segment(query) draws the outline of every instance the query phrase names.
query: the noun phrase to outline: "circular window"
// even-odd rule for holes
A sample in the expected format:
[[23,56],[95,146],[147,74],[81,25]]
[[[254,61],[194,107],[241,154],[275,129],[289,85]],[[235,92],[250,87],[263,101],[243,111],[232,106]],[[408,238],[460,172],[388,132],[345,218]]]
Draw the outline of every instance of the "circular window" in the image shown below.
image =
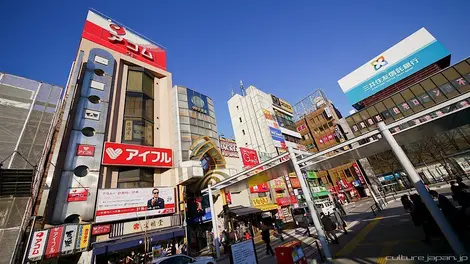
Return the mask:
[[96,69],[95,68],[94,73],[99,76],[103,76],[104,75],[104,71],[101,69]]
[[94,136],[95,132],[95,129],[91,127],[86,127],[81,130],[83,135],[87,137],[91,137]]
[[87,166],[83,165],[79,166],[74,169],[74,175],[78,177],[83,177],[87,175],[89,171],[89,168]]
[[88,99],[91,103],[96,104],[100,103],[100,98],[98,96],[92,95],[88,97]]

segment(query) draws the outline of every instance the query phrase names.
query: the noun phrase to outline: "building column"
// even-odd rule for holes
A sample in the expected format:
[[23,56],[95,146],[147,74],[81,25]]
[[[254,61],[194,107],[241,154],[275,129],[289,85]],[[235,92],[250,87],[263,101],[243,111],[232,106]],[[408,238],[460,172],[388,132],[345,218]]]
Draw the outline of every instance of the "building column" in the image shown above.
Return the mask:
[[208,191],[211,214],[211,217],[213,229],[213,243],[215,247],[216,251],[216,256],[218,260],[220,257],[220,252],[219,239],[218,241],[219,235],[217,223],[217,214],[216,216],[214,205],[212,193],[212,186],[210,185],[208,185]]

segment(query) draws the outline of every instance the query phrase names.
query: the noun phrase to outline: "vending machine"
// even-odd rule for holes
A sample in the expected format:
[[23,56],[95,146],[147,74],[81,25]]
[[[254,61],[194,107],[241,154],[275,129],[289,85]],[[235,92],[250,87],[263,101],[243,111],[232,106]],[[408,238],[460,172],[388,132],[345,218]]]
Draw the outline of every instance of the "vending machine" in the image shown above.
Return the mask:
[[287,243],[286,243],[275,248],[275,252],[278,263],[287,264],[307,264],[307,260],[306,260],[304,252],[301,246],[301,242],[299,241],[291,241]]

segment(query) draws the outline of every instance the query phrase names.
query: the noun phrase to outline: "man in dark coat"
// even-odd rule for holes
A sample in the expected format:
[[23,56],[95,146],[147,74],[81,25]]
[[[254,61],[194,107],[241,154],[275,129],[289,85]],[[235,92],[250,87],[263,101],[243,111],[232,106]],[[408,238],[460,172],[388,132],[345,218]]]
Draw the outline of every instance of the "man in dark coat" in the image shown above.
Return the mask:
[[164,203],[165,205],[164,199],[160,198],[159,196],[159,192],[158,188],[154,188],[152,192],[153,196],[153,198],[149,199],[147,203],[148,210],[159,209],[164,209]]
[[266,244],[266,254],[269,255],[271,254],[274,255],[274,252],[270,244],[270,231],[268,226],[264,224],[262,224],[262,239]]
[[327,237],[333,242],[337,244],[339,244],[339,242],[335,232],[336,228],[336,226],[330,218],[330,217],[326,215],[322,212],[320,215],[324,230]]

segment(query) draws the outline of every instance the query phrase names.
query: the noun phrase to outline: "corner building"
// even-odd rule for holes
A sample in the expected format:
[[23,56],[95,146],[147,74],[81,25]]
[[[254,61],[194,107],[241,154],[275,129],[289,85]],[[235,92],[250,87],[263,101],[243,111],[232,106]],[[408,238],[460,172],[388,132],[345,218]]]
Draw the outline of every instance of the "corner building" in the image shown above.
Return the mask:
[[104,263],[111,258],[119,258],[133,250],[137,252],[149,251],[159,241],[183,238],[184,232],[177,210],[173,148],[175,134],[172,111],[172,88],[171,75],[166,68],[166,52],[159,46],[109,18],[89,10],[77,54],[69,76],[61,122],[56,134],[50,162],[55,165],[48,168],[44,187],[36,215],[43,216],[43,229],[34,233],[31,244],[40,243],[34,238],[39,231],[50,237],[57,236],[63,245],[55,249],[56,243],[44,242],[42,252],[30,249],[27,259],[34,261],[57,257],[72,260],[79,258],[86,262]]

